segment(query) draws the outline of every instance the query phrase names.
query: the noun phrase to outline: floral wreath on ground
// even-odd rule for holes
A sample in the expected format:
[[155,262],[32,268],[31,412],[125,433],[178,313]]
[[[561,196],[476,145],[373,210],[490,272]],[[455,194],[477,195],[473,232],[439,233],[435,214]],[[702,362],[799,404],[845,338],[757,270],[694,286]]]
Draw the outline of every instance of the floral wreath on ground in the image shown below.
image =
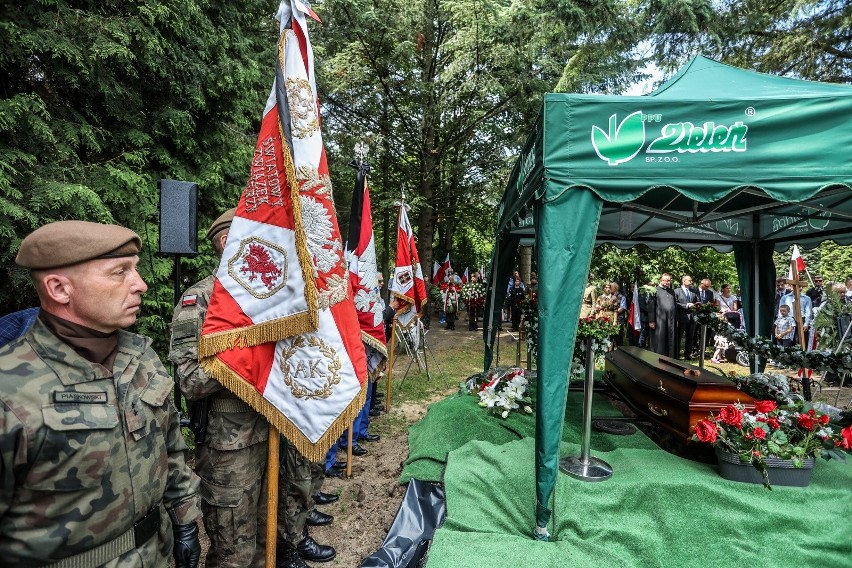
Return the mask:
[[730,404],[722,408],[718,415],[712,414],[695,425],[692,440],[710,444],[722,451],[737,455],[742,462],[750,463],[762,474],[765,488],[771,489],[767,471],[767,458],[791,460],[795,467],[802,467],[803,460],[817,458],[846,460],[844,452],[852,452],[852,426],[840,429],[830,423],[830,415],[819,411],[812,405],[800,402],[795,404],[780,406],[773,400],[758,400],[754,406],[754,410],[748,410],[740,403]]
[[495,414],[506,420],[512,411],[528,414],[533,413],[533,403],[528,394],[528,381],[522,368],[514,367],[510,368],[498,368],[471,377],[464,383],[463,387],[467,393],[476,394],[479,398],[479,405],[485,408],[488,413]]
[[831,371],[838,374],[845,373],[852,373],[852,353],[834,353],[828,350],[817,350],[806,352],[799,346],[783,347],[773,344],[770,339],[763,337],[752,338],[745,330],[736,329],[725,320],[718,318],[714,313],[697,313],[696,320],[699,324],[706,325],[716,333],[725,337],[738,347],[753,355],[757,355],[768,360],[773,360],[781,366],[791,368],[802,368]]
[[462,286],[460,294],[462,299],[468,307],[478,308],[484,305],[485,297],[485,287],[481,282],[471,281]]

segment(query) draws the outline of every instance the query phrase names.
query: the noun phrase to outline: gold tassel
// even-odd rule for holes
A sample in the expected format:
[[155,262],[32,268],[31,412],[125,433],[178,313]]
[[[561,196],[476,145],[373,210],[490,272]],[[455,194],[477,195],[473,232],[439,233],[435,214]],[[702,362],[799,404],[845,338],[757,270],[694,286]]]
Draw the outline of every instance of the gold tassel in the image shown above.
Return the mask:
[[302,455],[312,462],[324,461],[327,452],[354,420],[366,402],[367,386],[366,381],[359,392],[329,427],[325,433],[316,443],[312,443],[297,427],[249,383],[241,377],[216,356],[201,361],[201,365],[204,370],[259,413],[295,446]]
[[202,336],[198,346],[198,354],[200,358],[211,357],[220,352],[232,349],[256,346],[265,343],[278,341],[285,338],[303,334],[314,331],[318,328],[318,311],[309,311],[261,323],[248,327],[228,330]]
[[385,343],[378,340],[367,332],[362,330],[361,333],[361,337],[363,342],[380,352],[383,356],[387,357],[387,347]]

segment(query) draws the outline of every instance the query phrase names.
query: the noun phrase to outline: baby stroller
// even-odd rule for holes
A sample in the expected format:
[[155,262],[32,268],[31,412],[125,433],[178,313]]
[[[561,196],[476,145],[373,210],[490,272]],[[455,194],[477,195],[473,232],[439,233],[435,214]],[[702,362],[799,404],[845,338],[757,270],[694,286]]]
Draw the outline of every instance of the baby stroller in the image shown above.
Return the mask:
[[[725,359],[729,362],[738,364],[745,367],[750,367],[750,357],[748,353],[730,342],[728,347],[724,352]],[[738,312],[731,311],[725,313],[724,316],[730,325],[738,329],[742,327],[742,321],[741,314]]]
[[735,363],[745,367],[750,367],[750,357],[748,353],[734,345],[730,345],[724,353],[726,360],[731,363]]

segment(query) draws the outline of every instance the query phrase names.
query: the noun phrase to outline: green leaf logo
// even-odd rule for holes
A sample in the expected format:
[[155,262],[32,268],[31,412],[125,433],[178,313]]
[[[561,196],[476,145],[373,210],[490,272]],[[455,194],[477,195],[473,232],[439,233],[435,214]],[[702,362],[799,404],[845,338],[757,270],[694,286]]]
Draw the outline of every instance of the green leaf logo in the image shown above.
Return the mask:
[[639,153],[645,142],[645,130],[641,111],[636,111],[625,118],[621,123],[617,125],[617,115],[613,114],[609,119],[609,129],[607,133],[597,126],[592,125],[591,136],[592,144],[598,156],[612,166],[629,161]]

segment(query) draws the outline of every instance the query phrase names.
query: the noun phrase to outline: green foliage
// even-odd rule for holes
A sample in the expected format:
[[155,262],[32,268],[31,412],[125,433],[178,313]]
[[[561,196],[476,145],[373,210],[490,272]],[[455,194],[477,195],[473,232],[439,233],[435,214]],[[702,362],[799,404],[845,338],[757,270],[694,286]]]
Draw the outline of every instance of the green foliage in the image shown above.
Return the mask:
[[591,92],[618,92],[632,81],[640,61],[629,54],[638,41],[638,24],[627,3],[612,1],[589,3],[570,2],[454,0],[408,3],[397,0],[324,0],[314,6],[325,23],[314,30],[320,96],[323,101],[326,144],[348,160],[356,139],[365,138],[371,141],[371,187],[374,206],[379,259],[387,258],[385,231],[395,229],[395,223],[381,224],[382,215],[395,217],[390,205],[402,188],[413,207],[410,217],[417,228],[423,271],[429,274],[433,258],[451,252],[456,266],[479,265],[490,252],[481,242],[492,238],[496,208],[513,159],[538,114],[543,93],[559,88]]
[[[124,224],[141,234],[144,247],[139,268],[149,285],[138,329],[156,338],[161,352],[174,298],[170,283],[173,260],[158,256],[158,179],[167,178],[196,181],[200,189],[199,226],[202,236],[210,220],[237,201],[247,173],[263,103],[272,81],[271,60],[277,34],[271,17],[278,3],[273,0],[214,5],[199,0],[131,2],[104,1],[93,10],[91,3],[78,0],[49,0],[5,5],[0,11],[0,211],[0,262],[10,276],[0,294],[0,304],[9,311],[37,303],[26,273],[12,264],[22,237],[44,223],[65,218]],[[208,272],[211,261],[209,245],[202,244],[202,257],[185,261],[188,281]]]
[[700,53],[739,66],[776,74],[797,76],[804,79],[846,83],[852,81],[852,4],[844,0],[784,0],[768,3],[761,0],[725,0],[717,1],[653,0],[643,4],[648,25],[653,29],[656,58],[666,70],[673,70],[689,57]]
[[718,290],[722,283],[728,283],[734,286],[738,285],[738,280],[733,253],[719,253],[712,249],[706,248],[691,252],[672,247],[657,251],[641,245],[628,250],[622,250],[610,244],[604,244],[594,249],[591,264],[591,270],[598,280],[614,281],[623,283],[657,281],[663,272],[672,273],[675,284],[679,283],[681,275],[690,274],[696,286],[702,278],[710,278],[714,288]]

